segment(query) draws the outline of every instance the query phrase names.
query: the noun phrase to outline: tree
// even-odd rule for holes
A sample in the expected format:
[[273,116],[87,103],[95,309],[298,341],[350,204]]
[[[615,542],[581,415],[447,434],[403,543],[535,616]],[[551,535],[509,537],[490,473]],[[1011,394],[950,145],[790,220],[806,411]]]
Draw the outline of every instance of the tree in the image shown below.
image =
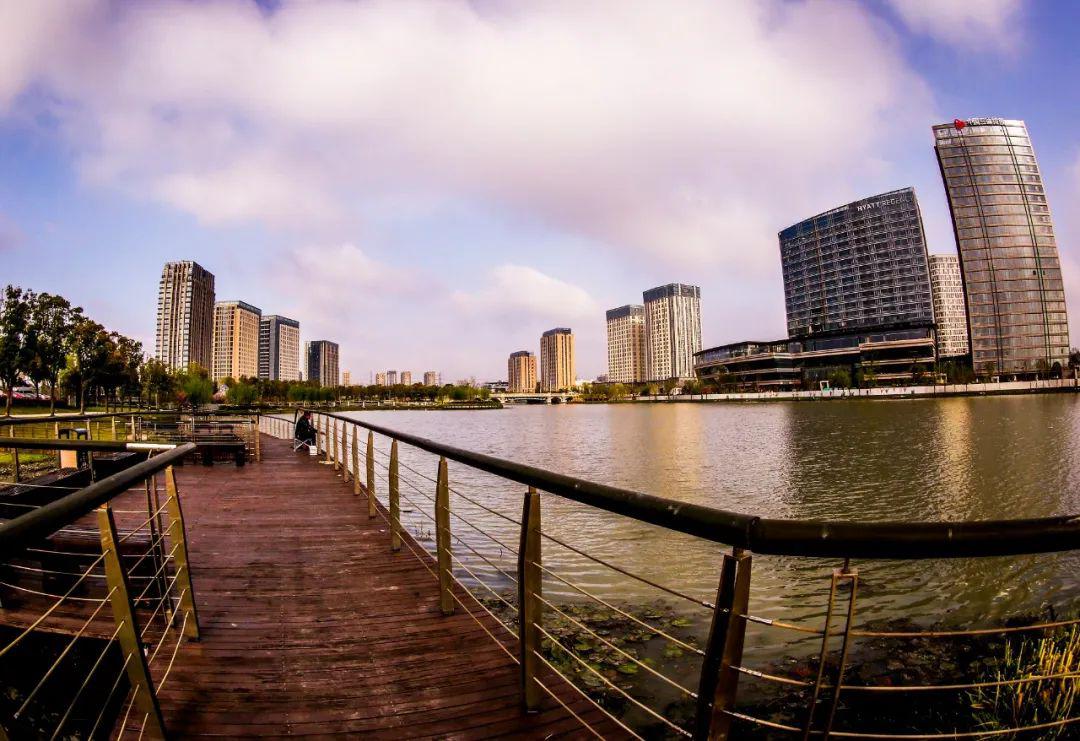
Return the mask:
[[33,294],[18,287],[8,285],[5,289],[0,309],[0,380],[6,390],[6,414],[10,416],[14,389],[23,373],[27,371],[31,363],[32,347],[28,340],[28,334],[31,304],[34,299]]
[[851,375],[849,371],[843,368],[835,368],[829,372],[828,379],[830,388],[838,388],[845,389],[851,387]]
[[1036,362],[1035,366],[1037,378],[1044,378],[1049,377],[1051,369],[1051,364],[1046,358],[1039,358]]
[[1080,368],[1080,349],[1072,348],[1070,351],[1068,361],[1068,367],[1072,372],[1075,379],[1078,370],[1076,369]]
[[75,324],[72,333],[72,365],[76,375],[71,378],[77,379],[77,394],[80,413],[84,413],[86,393],[95,389],[102,381],[107,371],[113,344],[108,333],[101,324],[84,317]]
[[228,403],[239,406],[251,406],[258,398],[258,392],[255,386],[245,381],[242,381],[229,386],[226,395]]
[[68,353],[71,347],[73,331],[77,322],[83,318],[81,308],[71,306],[70,302],[61,296],[41,292],[30,301],[28,333],[33,357],[31,364],[30,376],[37,386],[42,382],[48,382],[50,389],[50,414],[55,414],[56,390],[60,375],[66,366]]
[[142,389],[148,401],[153,400],[154,406],[160,407],[162,399],[168,399],[174,394],[176,381],[169,367],[161,361],[155,358],[151,358],[140,367],[140,377]]
[[214,393],[214,386],[206,369],[193,362],[187,369],[177,374],[177,388],[176,395],[179,405],[189,404],[193,412],[200,405],[210,402]]

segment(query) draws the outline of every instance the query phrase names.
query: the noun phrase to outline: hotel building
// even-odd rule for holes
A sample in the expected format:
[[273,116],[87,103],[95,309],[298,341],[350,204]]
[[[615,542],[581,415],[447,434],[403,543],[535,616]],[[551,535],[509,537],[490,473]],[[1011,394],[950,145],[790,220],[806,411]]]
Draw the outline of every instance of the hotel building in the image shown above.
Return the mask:
[[1045,189],[1025,122],[998,118],[976,118],[933,126],[935,147],[951,210],[965,292],[970,345],[975,372],[990,374],[1021,374],[1067,366],[1070,345],[1063,284],[1057,246]]
[[213,338],[215,291],[215,276],[193,261],[166,262],[160,277],[155,339],[155,357],[172,369],[184,369],[194,363],[210,371],[213,359]]
[[513,393],[532,393],[536,391],[537,373],[537,360],[535,354],[522,350],[510,354],[508,361],[508,392]]
[[543,333],[541,338],[540,357],[540,376],[541,390],[547,392],[556,392],[572,388],[575,382],[575,367],[574,336],[570,328],[554,328]]
[[847,371],[853,380],[874,378],[874,382],[903,382],[933,370],[935,355],[934,317],[926,247],[918,203],[913,188],[905,188],[840,206],[780,231],[779,236],[789,339],[740,342],[704,350],[695,357],[695,372],[710,381],[724,377],[726,382],[742,388],[816,388],[835,371]]
[[218,381],[225,379],[257,378],[259,371],[261,309],[242,301],[222,301],[214,304],[214,319],[212,377]]
[[294,381],[300,379],[300,325],[296,320],[277,315],[266,315],[261,318],[259,333],[259,368],[258,375],[260,379],[269,380]]
[[967,320],[963,285],[959,261],[957,255],[943,254],[931,254],[929,258],[929,270],[936,328],[937,356],[941,358],[963,356],[969,352]]
[[689,379],[694,377],[693,355],[701,349],[700,288],[696,286],[673,283],[648,290],[643,293],[644,309],[645,364],[644,373],[645,380],[660,381],[671,379]]
[[637,383],[645,380],[645,311],[643,305],[628,305],[606,311],[608,373],[606,381],[616,383]]
[[335,387],[339,385],[339,344],[326,340],[317,340],[306,343],[305,350],[308,380],[325,387]]

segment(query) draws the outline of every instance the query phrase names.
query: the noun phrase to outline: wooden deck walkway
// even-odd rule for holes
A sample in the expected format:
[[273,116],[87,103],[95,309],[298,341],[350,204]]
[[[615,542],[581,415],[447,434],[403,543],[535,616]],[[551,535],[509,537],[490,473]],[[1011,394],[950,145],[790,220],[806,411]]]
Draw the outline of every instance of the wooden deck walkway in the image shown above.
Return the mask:
[[[587,736],[578,721],[551,699],[541,713],[529,716],[520,713],[516,665],[487,636],[474,619],[460,610],[448,618],[439,613],[437,584],[430,572],[405,548],[392,554],[384,519],[368,520],[365,502],[329,468],[293,451],[286,441],[262,437],[263,462],[241,468],[188,466],[178,469],[178,481],[185,515],[202,641],[184,645],[159,696],[167,727],[175,737],[361,736],[376,738],[538,738]],[[604,727],[603,718],[564,684],[559,697],[592,724]],[[484,623],[491,632],[502,630],[484,614]]]

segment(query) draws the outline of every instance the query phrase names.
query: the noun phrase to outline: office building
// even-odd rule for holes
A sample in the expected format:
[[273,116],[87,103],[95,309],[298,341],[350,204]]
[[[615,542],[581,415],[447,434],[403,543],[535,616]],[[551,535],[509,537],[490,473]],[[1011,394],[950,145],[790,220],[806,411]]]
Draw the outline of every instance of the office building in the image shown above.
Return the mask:
[[217,382],[224,379],[257,378],[259,370],[259,358],[261,309],[242,301],[223,301],[214,303],[214,312],[212,376]]
[[347,387],[352,385],[351,380],[351,372],[347,370],[342,372],[342,385]]
[[969,352],[967,320],[962,278],[958,256],[947,254],[930,254],[929,259],[929,270],[936,328],[937,355],[941,358],[963,356]]
[[375,375],[375,385],[380,386],[387,386],[387,377],[385,372],[377,372]]
[[326,340],[317,340],[306,343],[305,350],[308,380],[314,382],[323,387],[335,387],[339,385],[339,347],[337,343]]
[[608,372],[607,381],[617,383],[637,383],[645,380],[645,311],[643,305],[628,305],[606,311]]
[[985,374],[1024,374],[1066,366],[1070,347],[1063,283],[1056,240],[1044,186],[1025,122],[995,118],[976,118],[933,126],[935,148],[950,206],[964,284],[971,353],[975,372]]
[[388,370],[387,373],[387,384],[392,386],[398,384],[398,374],[396,370]]
[[648,290],[643,293],[645,334],[645,380],[689,379],[694,377],[693,355],[701,349],[700,289],[696,286],[673,283]]
[[428,371],[424,373],[424,386],[441,386],[438,373],[434,371]]
[[536,391],[537,375],[537,360],[535,354],[525,350],[521,350],[510,354],[508,361],[508,389],[510,393],[532,393]]
[[569,389],[573,386],[576,378],[575,367],[574,336],[570,328],[554,328],[543,333],[541,340],[540,357],[541,375],[540,382],[542,391],[553,392]]
[[158,359],[172,369],[184,369],[194,363],[210,371],[213,358],[213,332],[215,293],[214,276],[192,260],[165,263],[160,280],[155,339],[155,354]]
[[401,371],[399,380],[402,385],[408,386],[413,384],[411,371]]
[[779,233],[789,337],[793,338],[882,327],[933,325],[933,316],[926,248],[919,206],[913,188],[905,188],[849,203],[795,224]]
[[300,379],[300,327],[297,321],[283,316],[275,315],[266,315],[261,318],[259,334],[259,378],[266,380],[295,381]]

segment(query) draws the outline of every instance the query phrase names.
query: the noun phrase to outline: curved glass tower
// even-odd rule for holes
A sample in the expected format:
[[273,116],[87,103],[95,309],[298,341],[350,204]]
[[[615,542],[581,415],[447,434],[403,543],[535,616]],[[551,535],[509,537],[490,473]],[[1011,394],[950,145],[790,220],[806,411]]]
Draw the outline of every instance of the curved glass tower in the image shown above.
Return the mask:
[[1068,364],[1069,342],[1064,293],[1056,241],[1041,176],[1024,121],[995,118],[978,118],[933,126],[935,147],[950,205],[966,295],[970,343],[975,371],[982,373],[1030,373]]

